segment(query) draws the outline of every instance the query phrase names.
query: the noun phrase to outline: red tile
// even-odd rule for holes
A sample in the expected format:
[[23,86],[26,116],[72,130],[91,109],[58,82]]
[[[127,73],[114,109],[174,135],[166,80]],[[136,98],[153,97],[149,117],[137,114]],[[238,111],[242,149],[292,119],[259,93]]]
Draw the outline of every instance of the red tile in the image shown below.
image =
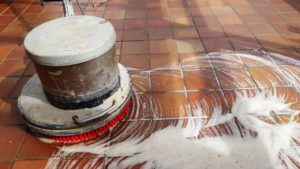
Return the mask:
[[248,69],[251,75],[257,84],[261,87],[271,87],[276,86],[274,87],[283,86],[287,86],[288,84],[284,79],[284,77],[280,76],[278,72],[274,69],[271,67],[250,67]]
[[207,1],[210,7],[211,6],[225,6],[227,4],[226,1],[222,0],[211,0]]
[[230,37],[231,44],[233,45],[234,49],[238,50],[242,49],[253,48],[261,48],[261,46],[258,42],[254,36],[247,36],[243,37]]
[[124,31],[124,41],[128,41],[141,40],[147,40],[147,31],[144,29],[128,29]]
[[223,25],[223,28],[225,32],[228,36],[247,36],[252,35],[252,34],[246,26],[242,24],[238,24],[240,25]]
[[224,53],[215,53],[209,54],[209,57],[213,67],[216,68],[243,68],[244,66],[243,62],[239,59],[235,53],[227,52],[228,53],[222,52]]
[[194,26],[193,20],[192,17],[188,17],[184,16],[182,17],[177,17],[171,18],[171,20],[170,21],[173,27],[179,27],[190,26],[188,27]]
[[298,12],[298,9],[293,6],[292,4],[287,3],[285,4],[275,4],[275,7],[281,12]]
[[41,13],[45,7],[39,4],[38,5],[32,4],[34,5],[31,5],[23,12],[27,14],[28,13]]
[[155,117],[158,118],[173,118],[184,117],[188,117],[190,116],[188,112],[187,103],[186,97],[184,93],[153,93],[153,101],[154,99],[156,103],[158,103],[159,110],[157,111],[155,111]]
[[197,38],[199,37],[197,31],[194,27],[184,27],[182,28],[173,28],[174,37],[177,39],[192,38]]
[[122,47],[122,54],[147,54],[148,52],[148,43],[143,41],[137,41],[133,42],[123,42]]
[[6,58],[11,51],[15,48],[16,44],[14,42],[8,41],[11,39],[3,38],[0,37],[0,62]]
[[200,39],[179,39],[181,40],[176,40],[177,52],[180,54],[193,53],[204,52],[204,48],[202,42],[201,43]]
[[226,102],[220,91],[201,91],[197,92],[189,92],[188,94],[191,107],[192,114],[195,116],[206,116],[211,117],[214,112],[216,107],[220,107],[221,108],[221,112],[223,113],[227,112],[227,109]]
[[238,89],[245,88],[251,88],[256,87],[253,81],[248,72],[244,69],[238,68],[232,69],[226,68],[222,68],[224,69],[217,69],[216,72],[218,78],[220,82],[221,87],[224,89],[231,89],[240,88]]
[[17,154],[17,152],[22,142],[25,135],[24,129],[22,129],[18,127],[6,127],[2,126],[1,128],[0,126],[0,149],[6,151],[0,151],[0,159],[1,161],[5,160],[9,160],[14,159],[14,158]]
[[242,6],[238,5],[240,6],[233,6],[234,10],[239,14],[242,15],[246,15],[255,14],[256,12],[256,11],[252,6],[248,5],[240,5]]
[[166,70],[164,71],[155,71],[151,73],[151,81],[152,91],[167,91],[182,90],[184,89],[184,85],[182,76],[181,75],[180,71],[174,70]]
[[219,21],[221,25],[227,25],[238,24],[242,24],[242,22],[238,15],[234,14],[226,14],[228,15],[223,15],[217,16],[217,18]]
[[129,72],[130,74],[133,88],[133,92],[143,92],[150,91],[150,81],[149,83],[150,76],[148,72],[133,71]]
[[209,60],[209,58],[206,54],[196,53],[188,53],[184,54],[180,54],[179,56],[181,60],[181,65],[184,70],[196,69],[211,68],[212,68],[212,66]]
[[195,25],[198,26],[209,26],[213,27],[218,26],[220,25],[218,21],[215,16],[198,16],[200,17],[196,16],[198,17],[194,17]]
[[0,21],[1,21],[0,25],[6,25],[6,26],[12,23],[17,17],[12,15],[10,16],[0,16]]
[[231,47],[230,41],[226,38],[205,38],[204,40],[203,38],[203,43],[206,50],[206,51],[210,52],[221,51],[228,51],[233,50],[232,45]]
[[17,101],[15,100],[2,100],[3,103],[2,108],[0,104],[0,125],[17,125],[24,124],[24,123],[18,108],[17,105]]
[[4,61],[1,65],[0,63],[0,76],[15,76],[22,75],[22,74],[24,71],[27,65],[28,64],[24,62],[26,61],[20,60],[8,60]]
[[204,38],[211,37],[221,37],[225,36],[225,35],[221,27],[219,26],[200,26],[202,27],[197,27],[200,37]]
[[6,59],[12,60],[19,59],[24,59],[26,55],[25,51],[24,46],[16,46],[18,47],[14,48],[12,52],[8,55]]
[[[240,50],[238,54],[241,59],[246,66],[266,66],[272,64],[273,66],[273,61],[267,52],[262,50]],[[256,58],[247,57],[250,55],[256,56],[254,57]]]
[[48,160],[17,160],[19,161],[15,161],[13,165],[12,169],[42,169],[46,167],[47,161]]
[[149,69],[149,59],[148,55],[138,55],[130,54],[128,55],[122,55],[121,58],[121,63],[125,66],[129,68],[136,69]]
[[266,13],[268,14],[264,14],[262,15],[268,23],[283,23],[287,22],[283,16],[284,15],[282,15],[279,13]]
[[104,15],[104,18],[107,19],[120,19],[125,18],[125,10],[107,10]]
[[204,89],[204,90],[209,89],[215,89],[219,88],[218,84],[217,83],[216,78],[214,74],[212,69],[201,69],[199,70],[186,70],[182,73],[184,73],[184,77],[186,84],[187,89],[191,90],[195,90]]
[[166,9],[156,9],[152,10],[147,10],[147,16],[150,18],[161,18],[168,17],[168,14]]
[[0,76],[0,87],[1,91],[0,94],[0,98],[7,98],[11,95],[10,94],[13,90],[19,79],[20,78],[14,77],[3,77],[1,78]]
[[231,110],[233,105],[238,97],[240,96],[245,97],[253,97],[257,95],[257,93],[259,93],[258,89],[235,89],[233,90],[224,90],[223,92],[229,108],[229,110]]
[[150,40],[167,39],[172,39],[173,36],[172,31],[170,28],[150,28],[152,29],[148,29],[149,37]]
[[296,26],[290,23],[275,23],[277,24],[272,24],[272,26],[278,33],[283,34],[299,34],[300,32],[299,28],[298,30]]
[[167,4],[168,8],[184,8],[188,7],[187,3],[186,3],[183,1],[167,1]]
[[251,14],[249,15],[242,15],[240,16],[243,22],[248,25],[249,24],[261,24],[265,23],[265,19],[261,16],[256,14]]
[[148,22],[147,24],[148,28],[158,28],[169,27],[170,25],[169,20],[166,18],[148,18]]
[[126,19],[125,22],[125,29],[142,29],[147,27],[147,20],[140,18],[135,18],[131,19]]
[[150,59],[151,69],[164,68],[178,68],[178,55],[175,53],[171,53],[169,54],[152,54],[150,57]]
[[219,6],[215,7],[211,7],[212,10],[216,16],[224,15],[228,15],[233,14],[235,13],[233,9],[229,6]]
[[253,5],[253,6],[256,10],[257,12],[262,14],[265,13],[274,13],[279,12],[275,7],[274,5],[270,4],[262,4],[258,5]]
[[189,8],[179,8],[175,9],[169,9],[168,12],[169,17],[175,17],[190,16],[191,14],[191,12],[187,9]]
[[168,7],[166,6],[168,5],[164,2],[156,1],[157,2],[154,1],[150,2],[152,1],[148,2],[147,3],[147,9],[160,9]]
[[25,138],[25,140],[20,151],[18,155],[18,158],[29,158],[31,159],[36,158],[46,158],[51,157],[53,153],[57,152],[59,150],[55,147],[58,145],[44,143],[38,139],[39,138],[35,136],[30,134],[27,134]]
[[127,11],[126,12],[126,18],[145,18],[146,16],[146,11],[142,10],[129,10]]
[[2,162],[0,162],[0,168],[3,169],[10,169],[10,164],[11,166],[10,162],[6,161]]
[[287,41],[280,36],[278,35],[267,35],[265,36],[257,36],[257,38],[262,45],[267,49],[268,48],[286,48],[290,47]]
[[233,6],[236,5],[249,5],[249,2],[246,0],[227,0],[228,3]]
[[[152,98],[152,94],[144,90],[150,90],[150,88],[149,81],[145,82],[145,78],[144,75],[142,81],[141,78],[138,74],[138,76],[139,80],[135,79],[137,81],[133,81],[134,88],[133,89],[134,92],[139,92],[140,89],[142,93],[134,93],[134,95],[132,97],[133,101],[130,110],[123,119],[123,121],[127,121],[132,120],[139,123],[139,122],[143,122],[140,120],[136,120],[139,119],[148,120],[153,119],[155,110],[155,108],[157,105],[157,104]],[[130,136],[126,134],[125,134],[124,136]],[[119,127],[121,126],[117,126],[115,127]],[[147,89],[145,88],[146,86],[147,88]],[[125,127],[127,126],[122,126]]]
[[196,8],[203,7],[208,5],[206,1],[204,0],[187,0],[186,3],[187,3],[188,7],[192,8]]
[[250,24],[252,25],[248,25],[249,30],[255,35],[269,35],[276,34],[276,33],[272,28],[272,27],[266,24]]
[[116,30],[116,41],[119,42],[123,41],[123,34],[124,30]]
[[59,167],[60,168],[81,168],[98,169],[104,169],[104,158],[88,158],[86,159],[65,159],[60,162]]
[[190,8],[190,9],[192,16],[202,16],[202,17],[206,16],[210,16],[214,15],[210,8],[211,7],[201,7],[199,8]]
[[150,53],[154,54],[165,53],[176,53],[176,49],[175,42],[172,40],[154,40],[149,42]]
[[111,19],[109,20],[114,27],[114,28],[118,30],[119,29],[123,29],[124,27],[124,19]]

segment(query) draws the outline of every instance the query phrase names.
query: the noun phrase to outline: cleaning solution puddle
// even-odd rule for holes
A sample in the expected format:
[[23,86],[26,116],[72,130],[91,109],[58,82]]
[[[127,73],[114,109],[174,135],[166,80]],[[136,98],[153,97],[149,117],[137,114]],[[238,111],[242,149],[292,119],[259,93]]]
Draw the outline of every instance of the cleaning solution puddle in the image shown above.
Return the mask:
[[[211,53],[204,56],[195,56],[184,59],[178,69],[184,77],[184,71],[195,71],[204,68],[200,66],[206,58],[216,78],[215,80],[220,88],[215,90],[220,91],[221,95],[214,95],[210,100],[199,97],[199,102],[187,103],[179,107],[179,112],[188,109],[188,115],[177,118],[161,118],[164,110],[163,105],[148,93],[140,92],[138,88],[145,89],[145,78],[137,82],[133,101],[134,105],[127,118],[117,126],[111,130],[108,137],[89,142],[70,145],[59,146],[57,151],[48,161],[46,168],[104,168],[143,168],[148,169],[152,168],[165,169],[215,169],[226,168],[235,169],[239,168],[254,169],[271,169],[300,168],[300,153],[299,149],[300,137],[300,124],[297,123],[300,105],[299,98],[299,87],[300,62],[292,58],[252,49],[235,52]],[[87,157],[82,160],[74,159],[64,160],[77,153],[88,153],[93,154],[93,158]],[[254,73],[256,69],[262,69],[267,67],[273,74],[261,74]],[[227,108],[218,103],[219,97],[227,98],[225,102]],[[198,90],[184,88],[184,92],[188,98],[189,94]],[[165,68],[143,71],[143,73],[150,73],[163,69],[169,69],[168,64]],[[244,72],[231,70],[233,69],[244,70]],[[208,115],[205,110],[212,110]],[[235,73],[228,73],[229,69]],[[229,90],[231,95],[226,94]],[[225,72],[224,76],[220,72]]]

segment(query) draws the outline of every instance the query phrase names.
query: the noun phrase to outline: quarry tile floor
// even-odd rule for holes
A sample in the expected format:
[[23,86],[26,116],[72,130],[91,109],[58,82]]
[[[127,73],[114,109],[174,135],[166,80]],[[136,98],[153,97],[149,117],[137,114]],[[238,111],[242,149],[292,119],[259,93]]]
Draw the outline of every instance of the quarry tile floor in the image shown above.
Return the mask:
[[[300,76],[300,67],[292,65],[279,57],[272,57],[271,52],[276,53],[300,60],[300,0],[110,0],[102,5],[93,8],[91,1],[79,0],[86,14],[107,18],[116,29],[117,36],[116,49],[121,63],[127,67],[132,78],[134,91],[141,102],[147,102],[149,97],[158,102],[160,111],[139,107],[138,114],[128,114],[120,124],[98,139],[109,139],[126,129],[126,125],[135,121],[141,122],[141,132],[133,131],[126,131],[130,135],[145,134],[149,136],[155,131],[176,123],[180,119],[193,116],[197,106],[202,108],[204,115],[208,118],[212,115],[214,106],[219,105],[224,113],[231,109],[235,96],[235,91],[243,90],[250,95],[257,90],[273,92],[278,95],[283,92],[288,100],[294,102],[293,107],[300,108],[299,95],[295,88],[279,77],[273,69],[256,60],[235,55],[221,56],[205,54],[212,52],[227,52],[253,48],[259,49],[264,52],[257,52],[256,56],[273,61],[280,69],[290,71]],[[45,168],[48,159],[57,151],[56,145],[47,144],[40,141],[29,132],[21,117],[16,104],[22,88],[25,83],[35,72],[33,65],[26,56],[23,46],[23,41],[26,34],[35,27],[47,21],[63,16],[63,7],[61,2],[47,2],[43,7],[38,0],[1,0],[0,5],[0,169],[27,169]],[[78,160],[75,166],[82,168],[94,155],[78,153],[60,161],[59,168],[67,167],[73,159]],[[229,129],[221,125],[217,133],[214,129],[203,130],[200,134],[201,137],[217,135],[223,132],[228,133]],[[105,168],[118,158],[105,157],[97,159],[95,167]],[[81,14],[78,6],[74,3],[76,14]],[[144,164],[138,164],[133,168],[140,168]]]

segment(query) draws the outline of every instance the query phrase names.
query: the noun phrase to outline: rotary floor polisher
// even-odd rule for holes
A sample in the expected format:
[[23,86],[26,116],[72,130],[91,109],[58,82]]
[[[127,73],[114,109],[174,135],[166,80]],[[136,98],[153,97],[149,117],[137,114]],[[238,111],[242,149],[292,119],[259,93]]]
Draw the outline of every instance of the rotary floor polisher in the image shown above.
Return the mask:
[[32,131],[39,133],[48,137],[56,142],[73,143],[89,140],[101,135],[119,122],[130,109],[131,85],[130,77],[127,71],[122,65],[118,63],[119,58],[116,54],[115,49],[116,34],[114,29],[110,22],[102,18],[91,16],[74,16],[72,5],[69,0],[64,0],[66,17],[55,19],[47,22],[33,29],[25,38],[24,45],[27,55],[32,61],[35,67],[37,74],[30,78],[24,87],[18,100],[18,106],[23,117],[26,123]]

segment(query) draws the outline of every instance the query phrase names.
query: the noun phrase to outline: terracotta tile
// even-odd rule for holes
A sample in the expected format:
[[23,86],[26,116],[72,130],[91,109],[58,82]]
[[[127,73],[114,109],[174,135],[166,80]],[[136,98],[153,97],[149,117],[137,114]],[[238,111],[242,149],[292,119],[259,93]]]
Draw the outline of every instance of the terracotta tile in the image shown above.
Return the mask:
[[244,23],[248,25],[251,24],[261,24],[265,23],[265,19],[260,15],[254,14],[250,14],[252,15],[241,15],[240,17]]
[[127,11],[126,12],[126,18],[145,18],[146,16],[146,11],[142,10],[129,10]]
[[122,55],[121,58],[121,63],[125,65],[124,66],[128,67],[130,69],[149,69],[149,59],[148,55],[136,55],[131,54],[127,55]]
[[0,16],[1,23],[0,24],[1,25],[6,25],[6,26],[12,23],[17,17],[13,15],[9,16]]
[[221,27],[219,26],[200,26],[202,27],[197,27],[200,37],[204,38],[211,37],[221,37],[225,36],[225,35]]
[[86,10],[85,15],[95,16],[102,17],[103,19],[104,15],[104,11],[98,10],[94,10],[96,11],[87,11]]
[[149,42],[150,53],[154,54],[165,53],[174,53],[176,52],[176,48],[175,43],[173,40],[153,40]]
[[166,9],[157,9],[155,10],[147,10],[147,16],[150,18],[154,18],[152,17],[156,18],[155,17],[159,18],[164,17],[168,17],[168,13]]
[[206,1],[204,0],[187,0],[186,2],[188,6],[188,7],[192,8],[199,7],[204,7],[208,5]]
[[[300,76],[300,67],[296,65],[279,65],[280,69],[286,74],[289,74],[295,77]],[[295,83],[296,83],[300,84],[300,79],[298,78],[293,78],[295,79]],[[297,86],[296,84],[295,86]]]
[[125,10],[109,10],[105,12],[104,17],[106,19],[120,19],[125,18]]
[[0,101],[1,102],[3,102],[3,104],[2,106],[0,102],[0,125],[17,125],[24,124],[23,120],[22,119],[21,115],[17,106],[17,101],[15,100],[2,100],[4,101]]
[[0,168],[3,169],[10,169],[10,167],[11,163],[7,161],[3,161],[5,162],[0,162]]
[[143,41],[138,41],[134,42],[123,42],[122,47],[122,54],[147,54],[148,52],[148,43]]
[[153,29],[148,29],[149,37],[150,40],[165,39],[172,39],[173,36],[172,31],[170,28],[151,28]]
[[246,26],[242,24],[238,24],[240,25],[223,25],[223,28],[225,32],[228,36],[247,36],[252,35],[252,34]]
[[150,2],[152,1],[148,2],[147,3],[147,9],[157,9],[166,8],[167,7],[167,3],[163,2],[155,1],[157,2],[154,1]]
[[226,38],[205,38],[204,40],[203,38],[203,43],[205,47],[206,51],[211,52],[218,51],[222,51],[233,50],[232,45],[231,47],[230,41]]
[[197,38],[199,37],[197,31],[194,27],[185,27],[183,28],[173,28],[174,37],[177,39],[192,38]]
[[188,90],[211,89],[215,89],[219,88],[217,83],[216,78],[214,74],[212,69],[202,69],[198,70],[185,70],[184,73],[184,77],[186,84],[186,86]]
[[212,10],[216,16],[223,15],[228,15],[233,14],[235,13],[233,9],[229,6],[221,6],[217,7],[211,7]]
[[147,31],[144,29],[128,29],[124,31],[124,35],[123,40],[126,41],[142,40],[147,40]]
[[209,8],[211,7],[202,7],[198,8],[190,8],[190,9],[192,16],[202,16],[202,17],[206,16],[210,16],[214,15],[211,9]]
[[31,5],[23,12],[26,13],[41,13],[45,7],[40,5]]
[[162,71],[155,71],[151,73],[151,81],[152,91],[167,91],[182,90],[184,89],[184,85],[182,77],[180,72],[176,70],[164,70],[166,71],[160,70]]
[[225,25],[238,24],[242,24],[242,22],[240,18],[235,14],[230,14],[226,15],[223,15],[217,16],[217,18],[219,21],[221,25]]
[[227,3],[223,0],[210,0],[208,1],[207,1],[210,7],[211,6],[225,6]]
[[24,71],[27,65],[27,63],[26,63],[22,60],[8,60],[4,61],[1,65],[0,63],[0,76],[15,76],[22,75],[22,74]]
[[201,41],[197,39],[184,39],[180,40],[176,40],[176,44],[178,53],[181,54],[188,53],[203,52],[204,50],[204,49],[203,45]]
[[25,140],[20,151],[18,155],[18,158],[47,158],[53,156],[51,155],[58,151],[59,150],[55,147],[58,145],[53,144],[49,144],[41,142],[36,136],[29,134],[27,134],[25,138]]
[[244,66],[243,62],[241,61],[235,53],[229,53],[231,52],[226,53],[225,52],[221,53],[213,53],[209,54],[209,57],[213,67],[216,68],[243,68]]
[[278,33],[283,34],[299,34],[300,32],[299,28],[298,30],[297,27],[292,24],[288,23],[275,23],[277,24],[272,24],[272,26]]
[[231,44],[233,45],[234,49],[238,50],[242,49],[253,48],[261,48],[261,46],[258,42],[254,36],[247,36],[243,37],[230,37]]
[[201,16],[199,17],[194,17],[195,25],[198,26],[212,26],[210,27],[218,26],[218,28],[220,24],[219,23],[215,16]]
[[255,35],[269,35],[276,34],[276,33],[272,28],[272,27],[266,24],[250,24],[252,25],[248,25],[249,30]]
[[169,127],[174,127],[174,126],[178,127],[182,127],[182,128],[187,126],[188,120],[186,119],[155,119],[154,122],[154,131],[152,132],[156,132],[162,130],[163,130]]
[[166,18],[158,18],[160,19],[156,18],[148,18],[148,27],[151,28],[158,28],[169,27],[170,25],[169,20]]
[[59,167],[60,168],[81,168],[98,169],[104,169],[104,159],[103,157],[101,158],[95,158],[77,159],[65,159],[60,162]]
[[282,55],[286,57],[293,58],[299,60],[300,58],[300,53],[299,53],[294,50],[290,48],[284,49],[285,48],[280,48],[274,49],[274,48],[272,49],[268,49],[268,53],[269,51],[270,56],[276,63],[280,65],[281,64],[294,64],[290,62],[292,61],[287,61],[286,59],[281,56]]
[[127,4],[127,8],[125,9],[130,10],[145,10],[147,7],[145,2],[143,1],[134,1],[134,3],[129,3]]
[[268,23],[283,23],[287,22],[283,16],[279,13],[266,13],[268,14],[264,14],[262,15]]
[[[115,167],[116,165],[118,166],[122,166],[123,164],[122,162],[126,160],[126,159],[130,157],[110,157],[112,158],[107,158],[106,163],[106,167],[111,168]],[[140,169],[145,168],[146,165],[144,164],[147,162],[141,162],[143,163],[139,163],[132,165],[134,166],[130,166],[130,168],[131,169]],[[148,167],[156,168],[155,167],[155,165],[153,164],[149,165],[148,163],[147,166]],[[129,169],[129,168],[125,168],[128,169]]]
[[188,4],[186,2],[182,1],[167,1],[167,4],[168,8],[184,8],[188,7]]
[[[154,115],[154,112],[157,111],[157,102],[154,101],[152,97],[151,93],[150,93],[146,91],[144,92],[148,86],[146,86],[146,84],[149,85],[149,88],[146,90],[150,89],[150,86],[149,83],[145,81],[146,76],[145,78],[144,76],[142,80],[141,78],[143,77],[139,77],[138,76],[139,80],[135,79],[136,81],[133,82],[134,85],[138,85],[140,87],[136,88],[133,88],[134,92],[138,92],[140,89],[143,90],[138,93],[134,93],[132,96],[132,100],[130,110],[125,116],[122,121],[128,121],[132,120],[138,122],[139,125],[141,121],[140,120],[136,120],[139,119],[148,120],[153,119]],[[138,86],[134,86],[132,87],[136,87]],[[125,135],[124,135],[125,137],[127,136]]]
[[209,57],[207,55],[198,53],[189,53],[185,54],[180,54],[179,56],[181,60],[181,65],[184,70],[202,69],[203,68],[212,68],[211,62],[209,61]]
[[150,57],[150,61],[151,69],[164,68],[178,68],[178,57],[176,53],[172,53],[170,54],[152,54]]
[[12,15],[16,16],[22,13],[28,6],[28,4],[24,5],[12,5],[1,14],[4,15]]
[[46,167],[47,161],[48,160],[17,160],[19,161],[15,161],[13,165],[12,169],[42,169]]
[[266,0],[249,0],[247,1],[251,4],[267,4],[270,3]]
[[170,21],[173,27],[177,27],[188,26],[194,26],[193,20],[192,17],[178,17],[174,18],[171,18],[171,21]]
[[116,41],[119,42],[123,41],[123,34],[124,30],[123,30],[119,29],[121,30],[116,30]]
[[288,48],[289,46],[288,42],[280,36],[278,35],[268,35],[264,36],[257,36],[257,38],[262,45],[266,48]]
[[[239,51],[238,55],[246,66],[261,66],[274,65],[272,58],[269,55],[266,51],[254,50],[243,50]],[[254,57],[256,58],[247,57],[250,55],[256,56]]]
[[188,117],[190,116],[188,112],[187,103],[186,97],[184,93],[153,93],[153,99],[158,103],[159,111],[156,111],[155,113],[155,117],[158,118],[173,118],[184,117]]
[[246,15],[255,14],[256,12],[256,11],[252,6],[248,5],[243,5],[241,6],[233,6],[234,10],[239,14],[242,15]]
[[254,9],[255,8],[257,12],[262,14],[265,13],[274,13],[279,12],[275,7],[274,5],[270,4],[261,4],[257,5],[253,5]]
[[[111,19],[109,20],[116,30],[117,29],[123,29],[124,27],[124,19]],[[127,26],[133,26],[129,24],[131,23],[127,23],[130,25]]]
[[246,0],[227,0],[228,3],[233,6],[236,5],[249,5],[249,2]]
[[238,89],[245,88],[252,88],[256,86],[248,73],[245,69],[237,68],[233,69],[227,68],[223,68],[221,69],[217,69],[216,72],[218,78],[220,82],[221,87],[224,89],[231,89],[240,88]]
[[9,39],[5,38],[1,38],[0,36],[0,61],[4,60],[4,58],[6,58],[11,51],[15,48],[16,44],[14,42],[10,42]]
[[290,104],[292,109],[297,110],[300,108],[300,103],[299,96],[296,89],[292,87],[271,87],[273,88],[268,88],[262,89],[264,93],[274,96],[281,97],[283,98],[285,103],[288,104]]
[[277,86],[275,87],[281,86],[285,86],[289,85],[287,83],[282,76],[280,76],[276,70],[271,67],[250,67],[248,69],[251,75],[255,81],[259,86],[260,87],[270,87]]
[[275,7],[281,12],[297,12],[297,9],[292,5],[287,3],[285,4],[275,4]]
[[189,92],[188,94],[191,107],[192,114],[195,116],[206,116],[211,117],[214,112],[216,107],[219,107],[222,113],[223,114],[227,112],[227,108],[225,100],[223,96],[222,95],[221,91],[200,91],[198,92]]
[[293,48],[299,49],[300,39],[300,37],[299,36],[289,35],[283,35],[283,38],[288,42],[291,47],[295,47]]
[[298,22],[299,20],[299,18],[300,14],[297,12],[293,12],[289,13],[281,13],[285,18],[287,21],[292,22]]
[[150,76],[148,72],[130,71],[132,72],[128,72],[130,73],[133,89],[134,92],[143,92],[150,91],[150,81],[149,83]]
[[0,149],[6,151],[0,151],[0,160],[2,161],[6,160],[10,160],[14,158],[17,154],[17,152],[22,142],[25,135],[24,129],[22,129],[18,127],[6,127],[2,126],[1,128],[0,126]]
[[29,76],[34,75],[36,73],[33,63],[30,63],[27,68],[24,74],[24,75]]
[[186,8],[179,8],[175,9],[169,9],[168,12],[169,17],[177,17],[186,16],[190,16],[191,14],[191,12]]
[[147,21],[145,19],[139,18],[134,18],[132,19],[126,19],[125,22],[125,29],[142,29],[147,27]]
[[10,94],[13,90],[15,86],[16,85],[19,78],[15,77],[0,77],[0,87],[1,91],[0,94],[0,98],[7,98],[11,95]]

